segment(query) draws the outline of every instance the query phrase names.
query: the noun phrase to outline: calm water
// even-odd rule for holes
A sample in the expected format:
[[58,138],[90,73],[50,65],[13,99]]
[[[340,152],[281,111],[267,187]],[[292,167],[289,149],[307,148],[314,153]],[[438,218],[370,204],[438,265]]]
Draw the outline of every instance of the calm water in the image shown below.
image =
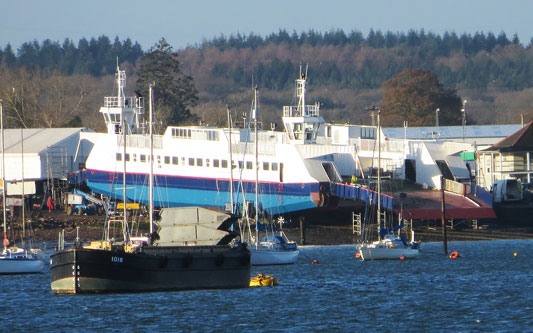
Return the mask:
[[[252,268],[252,274],[260,272],[278,276],[280,286],[270,288],[254,288],[239,290],[211,290],[136,294],[55,296],[51,293],[48,266],[45,274],[20,276],[0,276],[0,331],[93,331],[100,328],[109,331],[283,331],[290,332],[329,331],[353,332],[357,330],[386,332],[429,331],[509,331],[518,332],[533,331],[533,240],[469,242],[450,242],[449,251],[458,250],[462,257],[453,261],[442,255],[442,245],[438,243],[426,243],[419,258],[409,261],[361,262],[354,259],[354,248],[350,246],[302,247],[302,254],[298,263],[293,266]],[[319,259],[320,265],[311,264],[312,259]]]

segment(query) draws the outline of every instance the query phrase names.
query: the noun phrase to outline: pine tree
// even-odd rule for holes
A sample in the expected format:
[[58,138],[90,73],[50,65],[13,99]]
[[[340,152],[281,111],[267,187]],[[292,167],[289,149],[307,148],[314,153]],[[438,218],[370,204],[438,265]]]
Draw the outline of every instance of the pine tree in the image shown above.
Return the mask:
[[154,115],[156,126],[156,131],[161,132],[162,129],[169,125],[177,125],[193,118],[189,109],[189,107],[196,105],[198,101],[197,92],[192,77],[183,74],[181,70],[177,52],[173,52],[172,48],[163,37],[151,50],[149,53],[140,59],[141,64],[138,74],[137,87],[142,91],[144,96],[147,96],[148,87],[150,83],[154,83],[154,101],[155,111]]

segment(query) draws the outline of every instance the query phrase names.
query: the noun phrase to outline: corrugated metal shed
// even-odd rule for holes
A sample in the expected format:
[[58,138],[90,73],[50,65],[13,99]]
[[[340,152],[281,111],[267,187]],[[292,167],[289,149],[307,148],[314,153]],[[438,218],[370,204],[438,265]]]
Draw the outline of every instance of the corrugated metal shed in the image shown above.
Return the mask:
[[[38,129],[4,129],[4,133],[5,177],[7,181],[19,180],[23,179],[28,180],[37,180],[46,179],[50,177],[56,178],[65,177],[66,173],[79,170],[80,163],[84,163],[90,149],[85,143],[82,147],[78,147],[79,139],[79,133],[84,132],[92,132],[92,130],[85,128],[40,128]],[[2,167],[0,163],[0,172]]]
[[20,153],[23,147],[24,153],[40,153],[52,146],[56,145],[73,135],[77,135],[81,131],[93,131],[86,128],[36,128],[34,129],[4,129],[4,145],[5,153]]

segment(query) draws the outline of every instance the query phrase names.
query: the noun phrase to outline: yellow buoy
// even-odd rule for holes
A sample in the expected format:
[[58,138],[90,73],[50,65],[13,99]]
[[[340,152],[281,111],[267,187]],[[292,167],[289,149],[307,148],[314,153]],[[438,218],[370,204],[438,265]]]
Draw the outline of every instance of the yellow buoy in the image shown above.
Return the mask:
[[274,286],[278,285],[278,280],[277,278],[273,276],[260,273],[254,277],[251,278],[250,282],[250,286]]
[[514,252],[513,255],[514,256],[516,257],[518,254],[517,252]]

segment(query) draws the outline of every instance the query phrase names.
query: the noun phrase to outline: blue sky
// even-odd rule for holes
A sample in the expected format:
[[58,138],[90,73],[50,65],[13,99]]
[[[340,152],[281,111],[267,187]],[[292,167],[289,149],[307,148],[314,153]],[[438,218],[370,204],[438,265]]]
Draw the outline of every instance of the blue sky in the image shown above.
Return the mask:
[[323,32],[333,29],[342,29],[347,33],[353,30],[359,30],[366,36],[371,29],[385,31],[406,32],[411,29],[442,34],[446,31],[459,33],[492,32],[497,35],[502,31],[506,33],[509,39],[516,33],[523,44],[527,45],[533,36],[532,21],[533,1],[521,0],[381,0],[322,0],[270,0],[266,1],[240,0],[198,0],[192,1],[148,0],[92,0],[86,1],[60,0],[3,0],[0,24],[0,47],[5,47],[9,42],[16,49],[24,42],[36,40],[40,42],[46,39],[62,42],[66,37],[76,42],[83,37],[88,39],[104,35],[113,39],[116,35],[122,40],[128,37],[137,42],[146,50],[155,44],[161,37],[165,37],[174,48],[178,49],[221,35],[256,33],[263,36],[284,29],[291,33],[312,30]]

